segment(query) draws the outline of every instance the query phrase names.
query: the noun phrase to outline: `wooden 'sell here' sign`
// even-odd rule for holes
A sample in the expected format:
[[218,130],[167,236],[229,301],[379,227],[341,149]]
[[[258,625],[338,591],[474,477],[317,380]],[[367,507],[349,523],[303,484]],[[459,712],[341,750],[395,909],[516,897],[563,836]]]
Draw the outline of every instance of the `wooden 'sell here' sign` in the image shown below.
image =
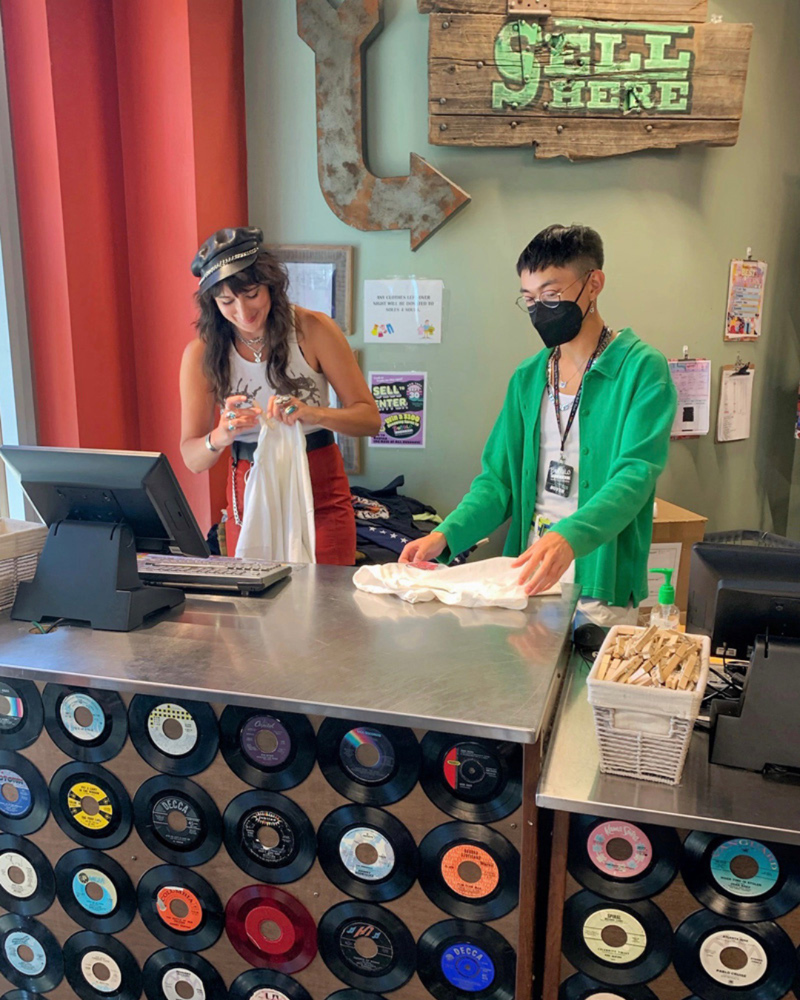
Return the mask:
[[538,157],[566,156],[572,159],[603,157],[650,148],[669,148],[690,143],[735,145],[742,113],[752,26],[707,21],[707,0],[418,0],[419,11],[430,14],[429,68],[430,142],[439,145],[494,146],[533,146]]

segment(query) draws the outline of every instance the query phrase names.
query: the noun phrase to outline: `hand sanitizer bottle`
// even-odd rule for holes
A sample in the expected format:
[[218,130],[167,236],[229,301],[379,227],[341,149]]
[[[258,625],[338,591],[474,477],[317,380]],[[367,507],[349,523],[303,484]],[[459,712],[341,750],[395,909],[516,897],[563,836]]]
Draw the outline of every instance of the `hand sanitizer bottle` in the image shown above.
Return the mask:
[[676,630],[680,627],[680,610],[675,603],[675,591],[671,581],[673,569],[654,569],[650,572],[663,574],[666,582],[659,588],[658,603],[653,607],[650,618],[650,624],[662,628]]

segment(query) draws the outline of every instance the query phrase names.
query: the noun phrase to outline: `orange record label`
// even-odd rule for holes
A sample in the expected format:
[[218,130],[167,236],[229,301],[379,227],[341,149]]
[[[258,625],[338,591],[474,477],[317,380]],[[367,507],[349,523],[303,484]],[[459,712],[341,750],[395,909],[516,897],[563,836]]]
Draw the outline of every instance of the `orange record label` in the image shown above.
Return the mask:
[[442,877],[449,888],[456,894],[462,897],[472,899],[481,899],[491,894],[499,884],[500,876],[497,864],[488,852],[475,845],[469,844],[459,844],[448,850],[442,858],[441,865]]
[[[105,829],[111,821],[114,813],[114,807],[107,793],[100,787],[90,782],[83,781],[75,784],[69,788],[67,798],[67,806],[72,819],[85,828],[96,831]],[[85,799],[90,799],[96,802],[96,811],[92,809],[92,815],[84,809]]]
[[201,904],[193,892],[183,887],[165,886],[160,889],[156,895],[157,911],[159,916],[165,924],[174,930],[187,933],[195,930],[201,923],[203,916],[203,912]]

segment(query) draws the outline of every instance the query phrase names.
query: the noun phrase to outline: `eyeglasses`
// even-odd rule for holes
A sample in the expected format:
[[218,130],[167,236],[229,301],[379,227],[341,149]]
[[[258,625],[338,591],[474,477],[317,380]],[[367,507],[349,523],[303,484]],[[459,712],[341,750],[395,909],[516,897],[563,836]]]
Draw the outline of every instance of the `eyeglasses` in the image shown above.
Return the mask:
[[553,309],[559,305],[565,292],[583,278],[588,278],[592,274],[594,269],[592,269],[580,276],[560,291],[549,289],[545,290],[539,298],[528,298],[525,294],[521,294],[516,300],[517,307],[526,314],[536,305],[540,304],[549,309]]

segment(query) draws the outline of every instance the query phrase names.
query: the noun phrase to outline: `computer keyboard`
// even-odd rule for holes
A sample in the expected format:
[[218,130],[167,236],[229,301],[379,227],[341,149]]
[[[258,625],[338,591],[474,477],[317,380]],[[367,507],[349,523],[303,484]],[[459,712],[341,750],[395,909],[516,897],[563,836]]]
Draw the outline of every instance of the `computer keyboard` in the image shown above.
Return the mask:
[[259,593],[291,574],[291,567],[278,563],[255,560],[243,560],[227,557],[210,557],[206,559],[190,557],[155,554],[138,555],[138,568],[141,579],[146,583],[207,590],[235,590],[243,594]]

